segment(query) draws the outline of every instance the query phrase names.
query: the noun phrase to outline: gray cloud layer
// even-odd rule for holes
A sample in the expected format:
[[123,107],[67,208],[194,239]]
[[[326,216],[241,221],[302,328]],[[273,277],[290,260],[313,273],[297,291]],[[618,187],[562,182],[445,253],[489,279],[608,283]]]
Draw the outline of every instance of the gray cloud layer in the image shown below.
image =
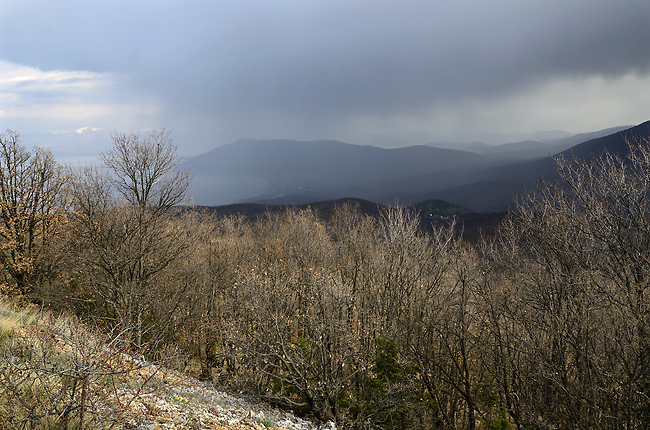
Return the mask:
[[[484,0],[435,1],[427,0],[397,2],[390,0],[360,1],[243,0],[203,1],[29,1],[7,0],[0,7],[0,59],[45,70],[81,70],[121,75],[123,93],[158,100],[165,112],[158,120],[170,126],[202,129],[228,140],[241,136],[319,138],[378,132],[398,133],[406,121],[413,128],[423,128],[448,106],[462,113],[466,106],[489,104],[560,80],[582,81],[589,78],[616,79],[630,74],[646,79],[650,73],[650,2],[639,0],[616,2],[605,0],[542,1]],[[386,124],[385,130],[363,129],[370,124]],[[504,125],[517,121],[516,117],[500,119]],[[540,128],[547,127],[540,114]],[[531,99],[531,116],[536,108]]]

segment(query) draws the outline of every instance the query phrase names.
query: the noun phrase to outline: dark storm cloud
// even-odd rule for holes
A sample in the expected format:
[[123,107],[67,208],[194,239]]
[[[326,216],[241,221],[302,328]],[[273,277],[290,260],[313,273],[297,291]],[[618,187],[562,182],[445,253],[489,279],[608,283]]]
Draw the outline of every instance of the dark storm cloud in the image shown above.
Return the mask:
[[[402,3],[393,10],[361,10],[346,19],[334,15],[329,21],[322,18],[314,24],[321,28],[314,34],[305,33],[300,25],[292,36],[303,41],[297,47],[289,40],[273,40],[270,48],[280,51],[271,56],[264,55],[265,50],[248,52],[249,58],[233,62],[235,69],[225,93],[227,100],[249,100],[254,105],[312,107],[334,112],[342,108],[360,112],[411,109],[460,97],[483,96],[511,91],[531,82],[565,75],[614,75],[634,70],[646,73],[650,59],[647,14],[641,13],[641,7],[627,7],[625,11],[607,6],[593,12],[589,3],[538,10],[516,10],[516,4],[486,2],[464,3],[451,10],[438,10],[433,6],[423,6],[404,11],[397,9],[407,7]],[[258,43],[263,47],[268,42],[260,32]],[[399,28],[391,17],[403,24]]]
[[167,109],[166,123],[200,121],[231,136],[281,137],[302,136],[326,137],[356,118],[386,118],[413,115],[461,100],[490,100],[559,79],[580,79],[597,76],[609,79],[631,73],[647,75],[650,68],[650,2],[638,0],[615,2],[607,0],[543,1],[483,0],[437,1],[300,1],[296,0],[218,1],[29,2],[9,0],[0,7],[5,25],[0,30],[0,59],[45,69],[72,69],[124,75],[125,91],[157,98]]
[[260,122],[297,120],[312,126],[337,122],[346,117],[357,115],[386,115],[410,112],[463,98],[482,98],[514,92],[527,85],[559,77],[614,76],[630,72],[647,73],[650,62],[649,7],[645,3],[579,2],[535,3],[466,1],[448,5],[444,2],[373,2],[364,7],[341,2],[318,6],[294,3],[274,2],[251,13],[239,10],[236,25],[220,22],[215,30],[206,32],[175,65],[159,76],[168,83],[179,77],[182,83],[173,90],[178,101],[190,105],[200,100],[202,108],[220,118],[252,118]]

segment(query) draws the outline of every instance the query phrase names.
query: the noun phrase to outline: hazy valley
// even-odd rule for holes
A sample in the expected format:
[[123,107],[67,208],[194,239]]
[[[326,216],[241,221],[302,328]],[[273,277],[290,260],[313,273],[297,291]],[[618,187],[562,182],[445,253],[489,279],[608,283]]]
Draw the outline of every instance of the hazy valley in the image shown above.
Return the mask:
[[196,205],[214,206],[237,203],[256,203],[277,205],[306,203],[352,197],[388,204],[398,202],[410,204],[430,199],[440,199],[463,206],[477,212],[505,211],[511,206],[515,194],[534,185],[541,178],[552,179],[556,176],[552,156],[562,154],[570,158],[572,154],[583,158],[599,154],[606,148],[613,152],[625,154],[625,139],[647,137],[650,133],[650,121],[634,127],[619,127],[547,141],[527,141],[498,145],[489,145],[478,142],[464,145],[445,143],[386,149],[377,147],[356,145],[335,141],[252,140],[242,139],[184,161],[180,166],[193,172],[194,178],[190,192]]

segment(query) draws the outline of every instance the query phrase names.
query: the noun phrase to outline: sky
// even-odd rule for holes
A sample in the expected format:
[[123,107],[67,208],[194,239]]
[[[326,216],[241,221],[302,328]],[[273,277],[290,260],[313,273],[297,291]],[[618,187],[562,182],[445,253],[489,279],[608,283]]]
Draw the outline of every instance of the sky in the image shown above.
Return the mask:
[[92,155],[110,144],[110,133],[171,129],[181,156],[196,155],[240,138],[317,140],[334,139],[351,143],[395,145],[450,141],[490,140],[490,136],[554,130],[582,133],[627,124],[634,125],[650,119],[650,1],[642,0],[231,0],[4,0],[0,1],[0,128],[21,132],[24,144],[52,145],[54,152]]

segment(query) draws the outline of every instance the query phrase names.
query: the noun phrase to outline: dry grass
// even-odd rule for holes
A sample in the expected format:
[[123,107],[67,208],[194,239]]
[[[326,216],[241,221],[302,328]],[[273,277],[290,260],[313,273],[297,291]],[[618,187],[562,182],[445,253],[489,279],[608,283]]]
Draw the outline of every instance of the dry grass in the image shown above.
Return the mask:
[[38,309],[32,306],[28,306],[20,307],[14,304],[10,301],[6,299],[0,299],[0,341],[1,341],[11,336],[17,328],[34,323],[38,315]]
[[97,429],[115,427],[133,402],[143,395],[152,391],[149,386],[159,367],[134,358],[141,355],[142,351],[130,348],[121,332],[106,335],[83,324],[74,316],[66,315],[56,316],[48,312],[39,313],[34,308],[28,307],[20,309],[5,300],[0,302],[0,428],[23,428],[42,429],[51,428],[74,429],[90,428]]

